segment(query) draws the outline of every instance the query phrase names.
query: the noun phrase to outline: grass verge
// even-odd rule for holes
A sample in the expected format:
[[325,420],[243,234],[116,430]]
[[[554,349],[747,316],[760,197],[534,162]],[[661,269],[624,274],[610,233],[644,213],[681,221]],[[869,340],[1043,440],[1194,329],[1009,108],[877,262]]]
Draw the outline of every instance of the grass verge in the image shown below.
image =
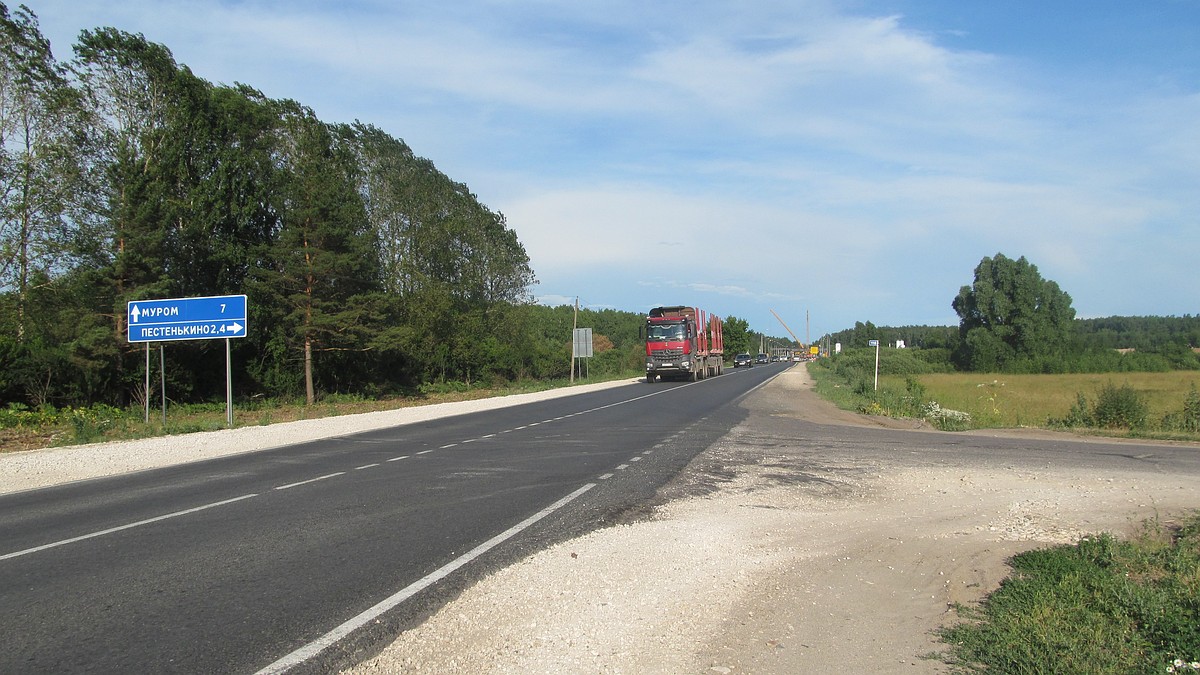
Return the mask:
[[1137,537],[1122,542],[1108,533],[1084,538],[1078,544],[1030,551],[1012,557],[1013,575],[977,607],[958,607],[963,621],[938,633],[949,649],[939,657],[959,673],[1077,673],[1112,674],[1182,672],[1200,669],[1200,535],[1200,515],[1192,514],[1180,525],[1168,526],[1156,521],[1148,522]]
[[[1165,440],[1200,441],[1200,433],[1196,432],[1200,371],[1141,373],[1027,375],[927,372],[880,373],[877,389],[871,371],[849,357],[838,357],[808,365],[819,395],[844,409],[866,414],[923,419],[936,428],[951,431],[978,428],[1067,428],[1085,434]],[[1084,402],[1093,408],[1105,399],[1106,393],[1128,393],[1136,402],[1142,423],[1135,425],[1092,425],[1064,424]]]
[[[160,408],[152,407],[148,423],[142,407],[122,409],[106,406],[48,412],[44,411],[8,410],[0,411],[0,452],[8,452],[107,441],[124,440],[225,429],[228,423],[225,402],[193,404],[173,404],[168,407],[165,422]],[[294,421],[389,410],[442,403],[515,395],[573,386],[569,379],[516,382],[496,387],[479,387],[456,383],[428,385],[415,395],[380,399],[343,395],[326,395],[310,407],[302,401],[264,400],[234,401],[234,427],[259,426]],[[643,375],[640,370],[607,376],[595,376],[584,380],[576,379],[575,385],[630,379]]]

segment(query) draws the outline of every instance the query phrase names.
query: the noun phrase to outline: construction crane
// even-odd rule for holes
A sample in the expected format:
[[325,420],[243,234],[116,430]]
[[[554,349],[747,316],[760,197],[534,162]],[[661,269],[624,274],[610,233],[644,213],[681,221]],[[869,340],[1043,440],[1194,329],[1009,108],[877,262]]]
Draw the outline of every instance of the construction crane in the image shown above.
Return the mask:
[[797,344],[802,348],[806,346],[797,338],[795,334],[787,325],[779,315],[771,308],[771,312],[775,317],[783,326],[791,336]]

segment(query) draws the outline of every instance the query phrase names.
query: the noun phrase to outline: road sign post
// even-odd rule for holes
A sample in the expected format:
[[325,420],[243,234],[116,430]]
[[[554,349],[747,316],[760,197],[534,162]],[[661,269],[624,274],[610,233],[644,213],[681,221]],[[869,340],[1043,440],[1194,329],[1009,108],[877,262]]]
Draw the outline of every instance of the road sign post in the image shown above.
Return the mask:
[[593,357],[593,343],[592,328],[577,328],[573,330],[572,355],[573,359],[572,364],[572,372],[574,372],[577,359],[588,358]]
[[[148,343],[182,340],[226,339],[226,362],[227,426],[233,427],[230,339],[245,337],[248,331],[246,295],[231,295],[184,298],[130,301],[127,304],[128,341],[132,343]],[[149,385],[147,380],[146,402],[147,420],[149,407]],[[147,356],[147,378],[150,363]],[[165,412],[165,382],[163,407]]]
[[869,340],[869,346],[875,347],[876,354],[875,357],[874,390],[878,392],[879,355],[880,345],[879,340]]

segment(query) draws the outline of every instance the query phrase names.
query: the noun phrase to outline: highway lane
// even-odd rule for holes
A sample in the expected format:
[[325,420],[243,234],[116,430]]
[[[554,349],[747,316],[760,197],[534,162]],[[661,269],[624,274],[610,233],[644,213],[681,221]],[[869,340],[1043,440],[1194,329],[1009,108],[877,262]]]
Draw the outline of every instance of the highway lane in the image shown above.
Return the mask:
[[[329,636],[331,631],[432,575],[447,575],[310,658],[297,656],[298,671],[328,672],[412,624],[477,577],[536,548],[592,529],[645,502],[666,481],[743,417],[735,400],[784,368],[777,365],[738,371],[692,384],[641,384],[118,477],[83,482],[0,497],[0,627],[7,649],[0,651],[0,672],[255,672]],[[476,548],[524,522],[524,529],[465,559]]]

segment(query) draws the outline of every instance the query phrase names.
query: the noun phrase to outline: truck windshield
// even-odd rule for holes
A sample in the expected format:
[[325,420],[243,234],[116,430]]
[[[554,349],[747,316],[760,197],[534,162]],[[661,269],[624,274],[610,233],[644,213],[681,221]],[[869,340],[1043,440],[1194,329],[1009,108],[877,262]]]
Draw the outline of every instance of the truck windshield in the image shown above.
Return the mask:
[[685,327],[683,323],[678,323],[656,324],[651,323],[647,325],[647,339],[653,341],[680,341],[685,339]]

